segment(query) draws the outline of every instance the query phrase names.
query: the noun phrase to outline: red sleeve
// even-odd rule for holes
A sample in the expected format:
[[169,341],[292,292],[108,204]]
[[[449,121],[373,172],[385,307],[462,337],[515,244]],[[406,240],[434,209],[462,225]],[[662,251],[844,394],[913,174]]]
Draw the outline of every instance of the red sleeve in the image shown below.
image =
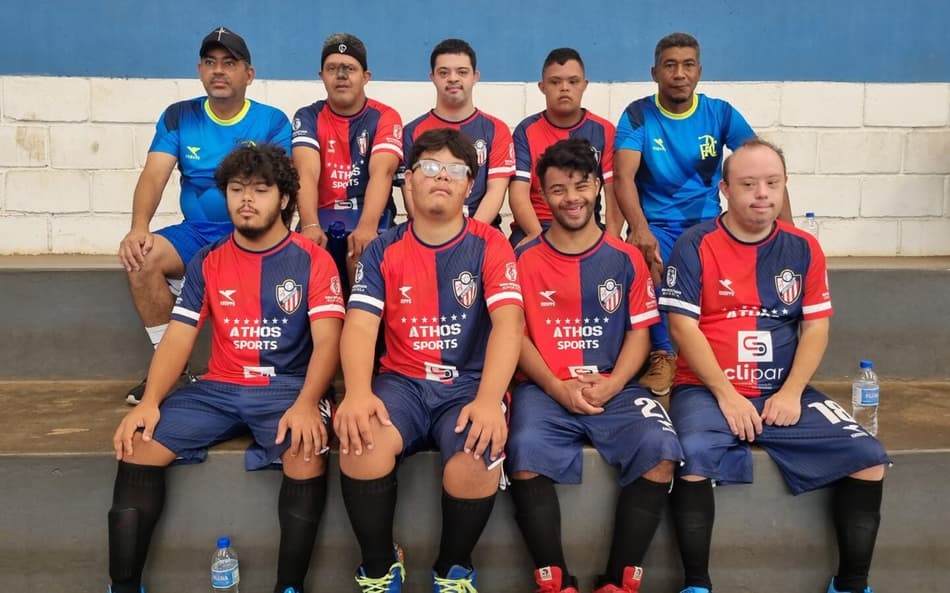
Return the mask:
[[309,250],[311,259],[308,300],[308,314],[311,322],[321,319],[332,318],[344,319],[345,309],[340,280],[337,270],[332,258],[326,250],[319,248]]
[[399,114],[391,108],[379,104],[380,113],[380,117],[375,135],[371,154],[376,154],[380,152],[385,152],[395,155],[401,163],[403,159],[403,147],[402,124]]
[[660,321],[655,291],[651,276],[640,251],[629,247],[626,251],[631,261],[634,273],[629,292],[630,322],[630,329],[646,328]]
[[515,171],[515,159],[514,146],[512,136],[506,124],[500,120],[495,119],[493,120],[495,132],[490,152],[488,175],[488,179],[503,178],[509,178],[513,176]]
[[811,261],[805,277],[805,291],[802,306],[803,320],[809,320],[831,316],[833,312],[830,295],[826,262],[824,254],[816,239],[810,235],[806,235],[811,254]]
[[485,231],[486,247],[483,262],[483,283],[487,307],[490,312],[503,305],[513,304],[523,309],[523,299],[518,277],[517,267],[513,249],[503,235],[495,229],[490,227]]

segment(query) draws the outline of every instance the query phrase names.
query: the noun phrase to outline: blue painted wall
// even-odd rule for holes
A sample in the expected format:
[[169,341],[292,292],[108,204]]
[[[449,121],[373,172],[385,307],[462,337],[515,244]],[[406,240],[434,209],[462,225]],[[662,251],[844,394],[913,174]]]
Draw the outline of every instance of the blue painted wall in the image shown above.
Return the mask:
[[236,0],[212,3],[201,0],[5,0],[0,25],[0,74],[176,78],[193,77],[201,37],[222,23],[246,37],[260,77],[268,79],[307,79],[316,76],[322,39],[331,32],[346,30],[358,35],[368,44],[370,68],[377,80],[426,80],[430,47],[445,37],[464,37],[477,49],[483,81],[529,81],[538,79],[541,60],[552,47],[575,46],[586,60],[591,81],[648,81],[654,44],[659,37],[674,30],[690,31],[703,45],[704,78],[708,80],[816,80],[890,82],[950,81],[950,53],[946,23],[950,22],[950,3],[946,0],[686,0],[471,0],[464,2],[421,0],[398,2],[375,0]]

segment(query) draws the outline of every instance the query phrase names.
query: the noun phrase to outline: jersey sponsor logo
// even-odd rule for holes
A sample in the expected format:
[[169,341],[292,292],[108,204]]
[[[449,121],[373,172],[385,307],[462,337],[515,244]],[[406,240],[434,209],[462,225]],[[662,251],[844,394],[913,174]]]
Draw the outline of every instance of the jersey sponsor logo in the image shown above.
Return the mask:
[[354,278],[354,284],[361,284],[363,280],[364,274],[364,270],[362,262],[358,262],[355,267]]
[[738,353],[738,362],[773,362],[773,356],[772,337],[769,331],[754,330],[752,331],[737,331]]
[[336,139],[328,139],[328,147],[327,152],[331,154],[333,154],[336,152],[335,147]]
[[238,291],[234,289],[221,290],[219,289],[218,291],[222,298],[219,302],[219,306],[236,306],[236,303],[234,299],[234,294]]
[[801,294],[802,288],[802,276],[789,269],[785,269],[779,275],[775,276],[775,287],[780,300],[787,305],[791,305],[798,299]]
[[598,285],[598,299],[602,308],[608,313],[614,313],[618,308],[622,299],[622,295],[621,286],[613,279],[608,279],[602,284]]
[[720,279],[719,282],[722,287],[718,293],[721,296],[735,296],[735,292],[732,286],[732,279]]
[[278,305],[286,314],[292,314],[297,310],[303,299],[303,293],[302,286],[291,279],[287,279],[276,286],[276,296]]
[[424,363],[426,378],[428,380],[443,382],[449,382],[459,377],[459,372],[456,366],[450,365],[445,365],[429,362]]
[[663,139],[661,138],[654,138],[652,148],[653,151],[666,151]]
[[672,288],[676,285],[677,277],[677,269],[673,266],[668,266],[666,270],[666,282],[667,286]]
[[333,205],[333,210],[357,210],[358,206],[356,198],[350,198],[343,200],[334,200]]
[[346,52],[347,48],[347,44],[341,43],[338,46],[338,52],[342,54]]
[[274,366],[243,366],[243,374],[244,378],[272,377],[276,376],[276,372]]
[[518,278],[517,267],[516,262],[506,262],[505,277],[511,282],[516,282]]
[[400,304],[411,304],[412,300],[411,295],[410,297],[409,292],[413,287],[411,286],[402,286],[398,288],[401,294]]
[[185,156],[186,159],[193,160],[200,160],[200,157],[198,153],[202,148],[198,146],[185,146],[188,152]]
[[249,139],[242,139],[244,140],[240,140],[236,143],[240,146],[245,147],[254,147],[257,145],[255,140]]
[[708,135],[699,136],[698,138],[701,142],[699,148],[701,159],[705,160],[707,158],[718,158],[717,147],[717,140],[712,135]]
[[597,374],[599,371],[597,365],[573,365],[568,367],[570,376],[575,378],[582,375]]
[[487,146],[487,142],[483,139],[478,139],[472,144],[476,152],[478,165],[483,166],[487,160],[488,150]]
[[540,307],[555,307],[556,303],[553,297],[556,291],[552,290],[548,290],[546,291],[539,291],[539,296],[543,299],[540,303]]
[[459,276],[452,281],[453,291],[457,301],[461,305],[466,308],[470,308],[474,304],[478,291],[478,286],[472,273],[468,271],[463,271]]
[[367,153],[369,146],[369,142],[368,131],[364,128],[360,133],[357,140],[357,144],[360,155],[365,157]]
[[593,154],[594,154],[595,160],[599,165],[601,161],[601,151],[592,145],[591,145],[590,149]]

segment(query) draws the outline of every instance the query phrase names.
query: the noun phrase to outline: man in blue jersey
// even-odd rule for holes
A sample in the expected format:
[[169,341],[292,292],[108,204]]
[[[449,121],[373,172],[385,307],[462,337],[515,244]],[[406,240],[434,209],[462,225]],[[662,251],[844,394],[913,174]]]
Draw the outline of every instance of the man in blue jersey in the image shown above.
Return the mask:
[[[677,238],[691,225],[716,217],[721,211],[718,187],[724,146],[733,149],[756,135],[739,112],[727,102],[694,92],[702,74],[699,42],[687,33],[673,33],[660,39],[655,48],[655,62],[650,74],[657,85],[657,94],[634,101],[624,110],[617,127],[614,162],[616,200],[629,226],[628,241],[642,251],[657,284]],[[664,314],[662,322],[651,327],[651,352],[649,366],[639,382],[657,395],[669,394],[675,370],[675,360]],[[787,193],[780,218],[791,223]]]
[[[248,47],[240,35],[220,26],[204,37],[199,52],[198,75],[208,95],[172,104],[159,118],[144,168],[134,191],[131,229],[120,243],[119,258],[127,272],[133,300],[153,346],[157,347],[167,327],[175,297],[179,292],[186,265],[199,249],[233,231],[223,194],[215,186],[214,171],[224,157],[237,146],[273,143],[290,152],[290,124],[285,114],[275,108],[246,99],[246,90],[256,77]],[[184,221],[151,233],[149,226],[162,197],[162,193],[177,163],[181,176],[180,206]],[[128,391],[126,398],[130,404],[137,404],[145,391],[145,381]]]

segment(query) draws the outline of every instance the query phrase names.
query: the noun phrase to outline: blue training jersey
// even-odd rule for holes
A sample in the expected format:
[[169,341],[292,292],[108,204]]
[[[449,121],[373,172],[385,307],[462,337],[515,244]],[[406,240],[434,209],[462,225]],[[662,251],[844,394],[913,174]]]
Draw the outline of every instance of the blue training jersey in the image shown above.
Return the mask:
[[176,156],[181,174],[180,209],[186,221],[230,222],[225,198],[215,185],[214,172],[225,156],[240,145],[269,143],[282,147],[289,156],[291,131],[289,120],[284,113],[273,107],[246,99],[244,108],[230,120],[223,120],[214,115],[209,106],[207,96],[174,103],[168,107],[157,122],[155,135],[148,152],[162,152]]
[[617,128],[615,149],[641,152],[641,161],[635,180],[645,218],[652,224],[689,226],[715,217],[721,212],[718,187],[723,157],[723,146],[734,149],[756,135],[740,113],[726,101],[695,93],[692,107],[683,114],[674,114],[661,107],[655,94],[630,103],[621,116]]

